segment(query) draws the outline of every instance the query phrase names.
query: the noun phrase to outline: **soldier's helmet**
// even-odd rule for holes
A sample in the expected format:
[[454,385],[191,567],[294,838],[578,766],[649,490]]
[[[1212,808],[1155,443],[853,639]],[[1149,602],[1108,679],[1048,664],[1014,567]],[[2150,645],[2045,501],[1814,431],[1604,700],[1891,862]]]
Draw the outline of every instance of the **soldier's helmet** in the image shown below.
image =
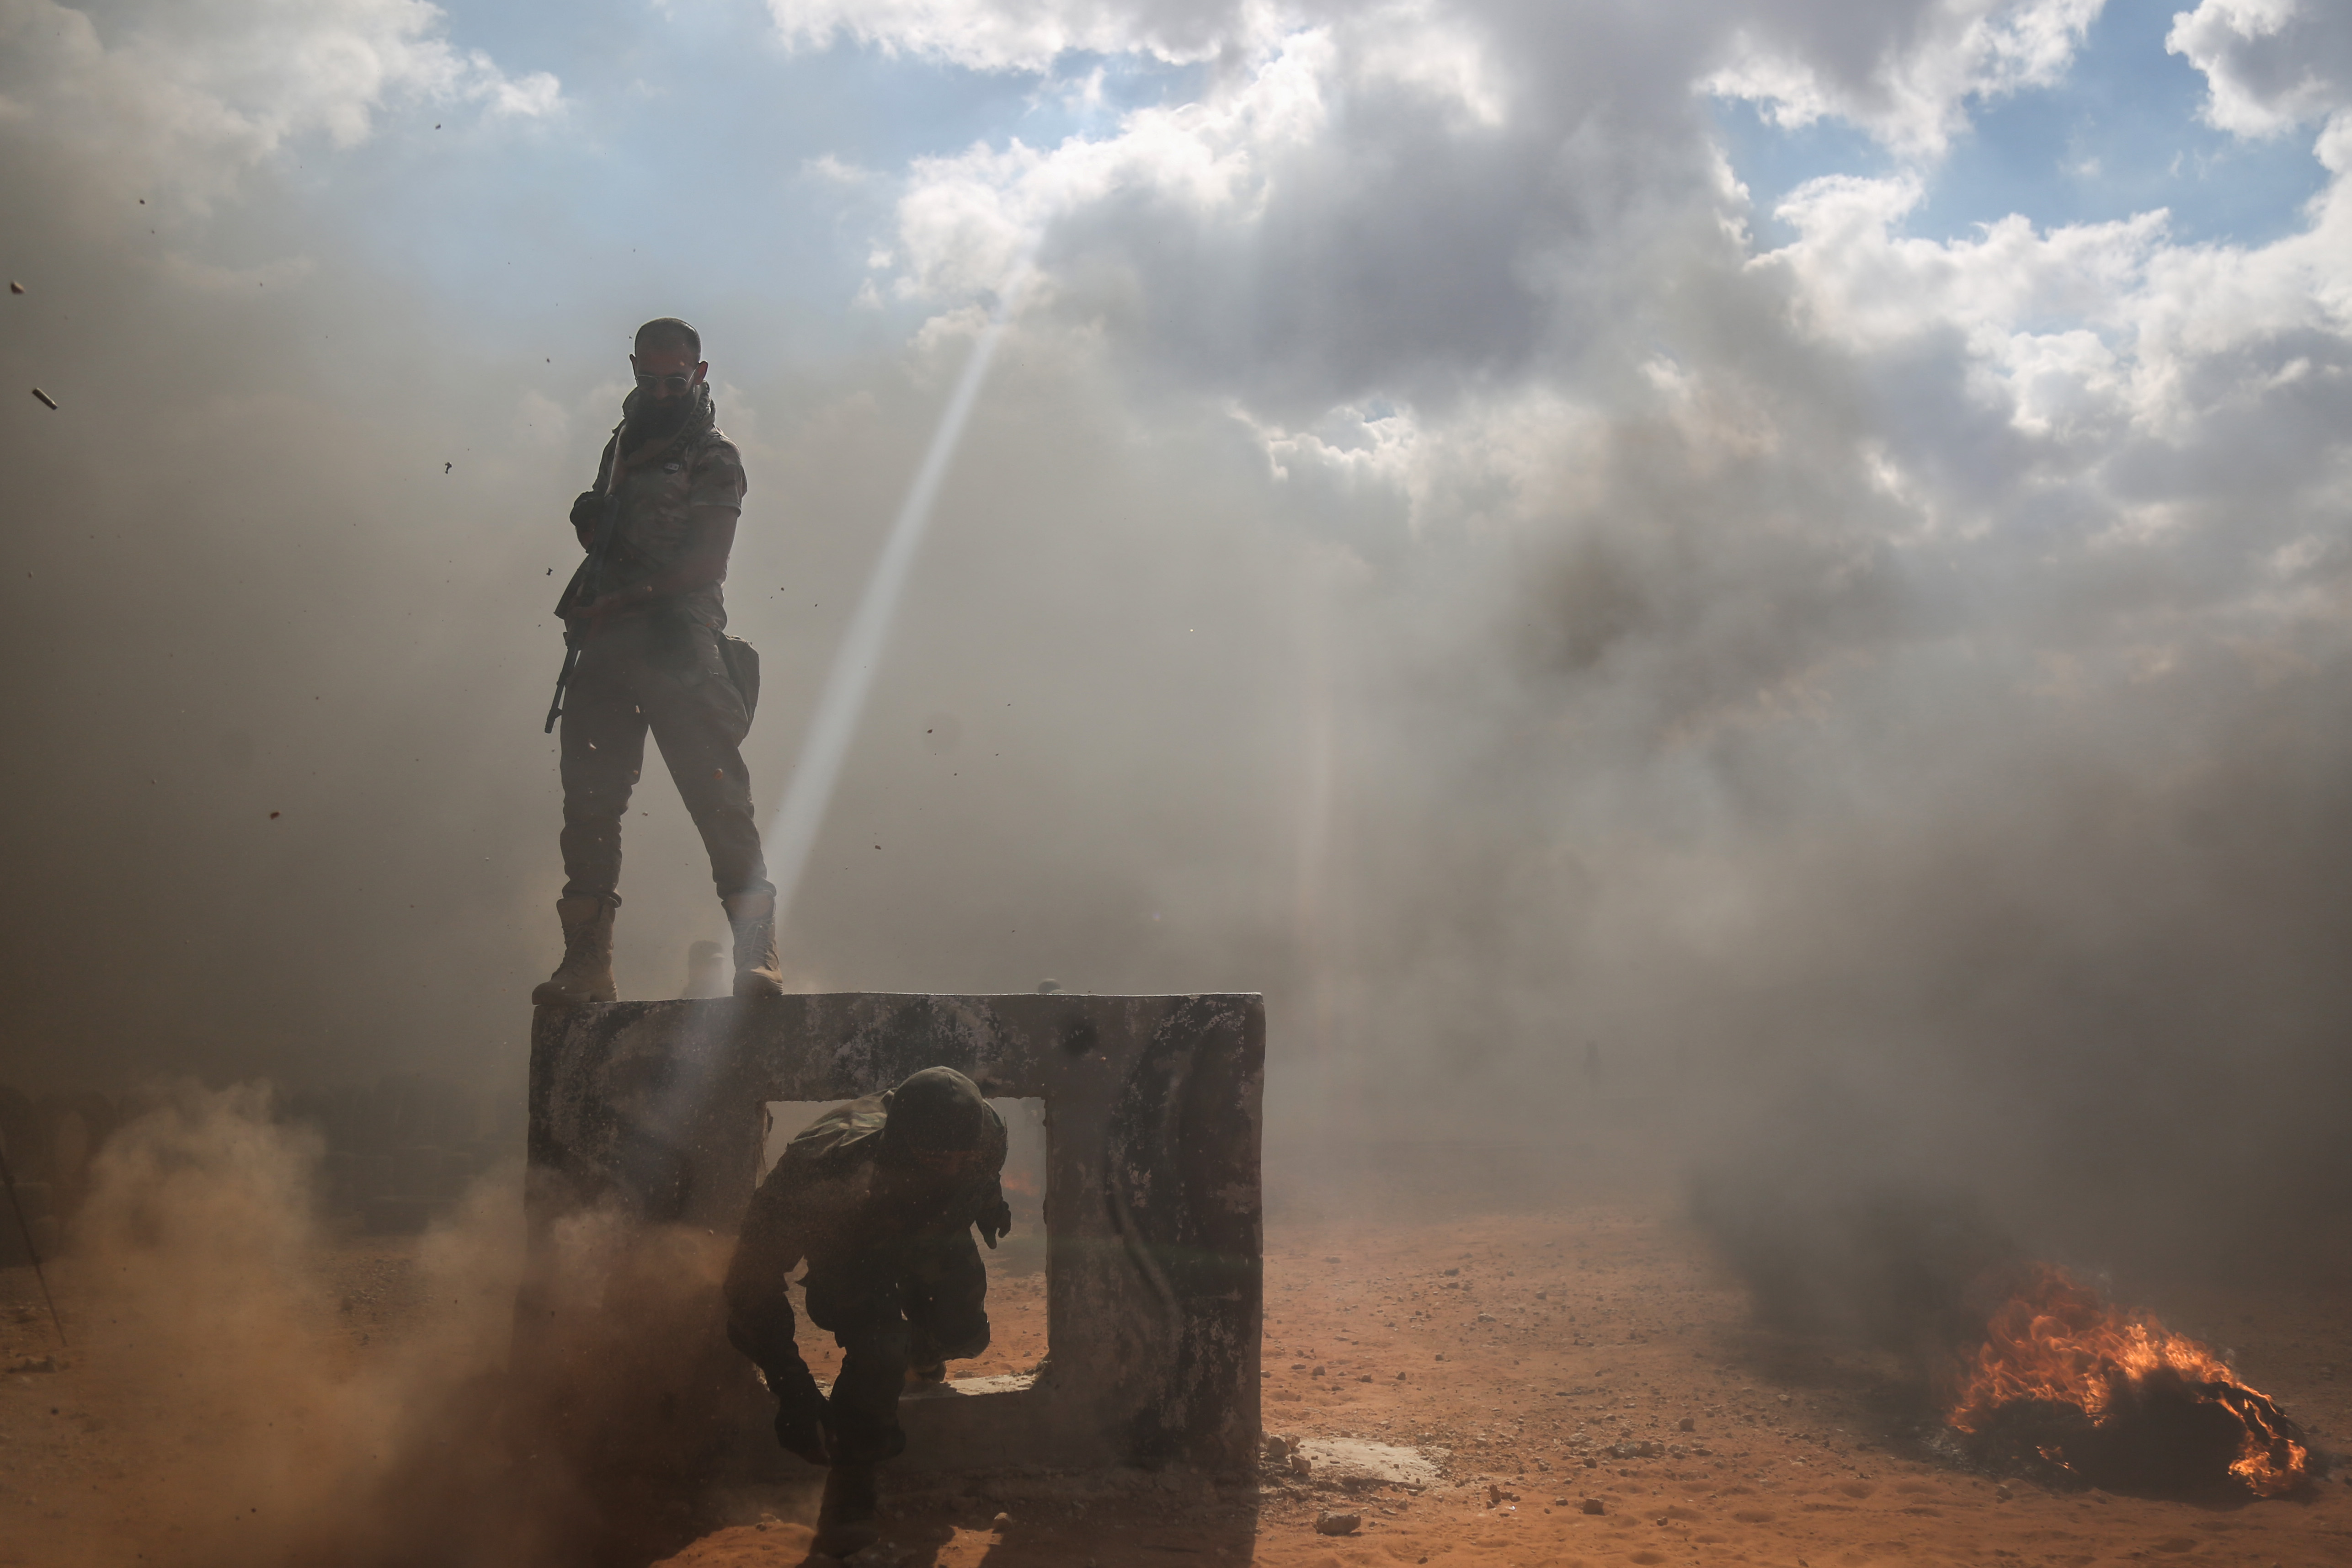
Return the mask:
[[976,1084],[955,1069],[940,1067],[924,1069],[910,1076],[888,1094],[879,1157],[889,1163],[909,1163],[923,1156],[977,1152],[985,1137],[985,1103]]

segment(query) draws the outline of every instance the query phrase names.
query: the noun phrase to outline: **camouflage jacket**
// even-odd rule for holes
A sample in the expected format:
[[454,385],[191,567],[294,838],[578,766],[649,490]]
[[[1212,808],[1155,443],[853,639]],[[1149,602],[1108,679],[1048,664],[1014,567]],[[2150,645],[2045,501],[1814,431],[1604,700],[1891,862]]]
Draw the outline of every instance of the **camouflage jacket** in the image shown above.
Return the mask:
[[808,1378],[793,1339],[793,1314],[784,1289],[792,1269],[805,1258],[812,1278],[894,1277],[910,1244],[983,1227],[1004,1209],[1000,1178],[1009,1145],[1004,1122],[994,1108],[986,1105],[981,1157],[970,1179],[913,1203],[890,1197],[877,1182],[877,1160],[887,1108],[878,1093],[833,1108],[794,1137],[752,1195],[726,1282],[730,1339],[778,1384],[780,1374],[796,1373],[795,1384]]
[[[715,407],[707,386],[696,387],[696,401],[677,432],[629,447],[622,468],[619,525],[598,585],[599,594],[624,589],[667,571],[688,548],[691,509],[709,506],[740,513],[747,482],[738,449],[715,425]],[[615,615],[614,620],[647,614],[679,614],[713,630],[723,630],[727,621],[720,584],[716,583]],[[639,395],[633,392],[625,405],[625,423],[603,449],[594,489],[577,497],[571,515],[575,528],[591,539],[604,505],[616,451],[627,436],[626,418],[637,410]],[[585,562],[556,607],[565,616],[583,591]]]

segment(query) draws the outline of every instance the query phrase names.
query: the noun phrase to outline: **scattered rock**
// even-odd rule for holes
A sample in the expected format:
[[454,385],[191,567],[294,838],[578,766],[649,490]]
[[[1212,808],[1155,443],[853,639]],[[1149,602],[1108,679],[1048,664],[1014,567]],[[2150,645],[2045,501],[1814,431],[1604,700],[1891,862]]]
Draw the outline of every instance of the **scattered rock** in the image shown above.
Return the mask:
[[1325,1365],[1318,1363],[1313,1367],[1310,1375],[1318,1378],[1326,1375],[1327,1369]]
[[1339,1512],[1325,1511],[1318,1514],[1314,1526],[1317,1533],[1332,1536],[1351,1535],[1360,1528],[1361,1516],[1353,1512]]
[[53,411],[58,408],[58,404],[43,390],[37,386],[31,389],[32,395],[46,406]]
[[1581,1511],[1588,1515],[1601,1515],[1605,1513],[1605,1506],[1601,1499],[1587,1496],[1581,1502]]
[[1996,1485],[1994,1495],[1998,1500],[2005,1501],[2011,1500],[2013,1494],[2011,1488],[2005,1484]]
[[19,282],[12,279],[9,285],[9,290],[12,295],[21,295],[26,292],[24,286]]
[[1289,1468],[1292,1474],[1304,1478],[1311,1475],[1313,1468],[1313,1461],[1305,1453],[1293,1453],[1289,1458]]
[[1306,1438],[1297,1442],[1295,1462],[1310,1463],[1318,1476],[1342,1485],[1386,1485],[1422,1488],[1435,1484],[1441,1479],[1431,1456],[1417,1448],[1346,1438]]
[[992,1522],[993,1529],[1001,1531],[1011,1527],[1014,1521],[1010,1512],[1001,1511],[995,1514]]
[[1694,1417],[1685,1416],[1678,1422],[1678,1430],[1685,1432],[1692,1432],[1696,1430],[1696,1422]]
[[1286,1439],[1279,1436],[1268,1435],[1265,1440],[1265,1450],[1267,1458],[1279,1461],[1288,1455],[1290,1446]]

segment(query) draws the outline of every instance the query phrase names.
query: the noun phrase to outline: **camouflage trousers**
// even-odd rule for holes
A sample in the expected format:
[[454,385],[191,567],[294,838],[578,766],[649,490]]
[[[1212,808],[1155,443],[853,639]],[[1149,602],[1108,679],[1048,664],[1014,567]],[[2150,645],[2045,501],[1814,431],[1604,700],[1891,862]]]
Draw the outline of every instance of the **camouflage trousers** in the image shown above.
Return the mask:
[[707,849],[719,897],[768,889],[748,773],[740,748],[751,724],[742,699],[726,672],[717,633],[688,619],[646,615],[628,617],[593,634],[583,647],[565,697],[560,736],[565,816],[561,838],[568,898],[599,897],[617,905],[622,822],[642,768],[648,729]]
[[988,1345],[991,1331],[985,1310],[986,1269],[968,1226],[951,1236],[924,1236],[907,1245],[891,1268],[821,1270],[813,1264],[804,1283],[808,1317],[818,1327],[831,1331],[845,1353],[827,1403],[824,1420],[848,1460],[876,1460],[894,1457],[905,1445],[896,1409],[908,1368],[979,1355]]

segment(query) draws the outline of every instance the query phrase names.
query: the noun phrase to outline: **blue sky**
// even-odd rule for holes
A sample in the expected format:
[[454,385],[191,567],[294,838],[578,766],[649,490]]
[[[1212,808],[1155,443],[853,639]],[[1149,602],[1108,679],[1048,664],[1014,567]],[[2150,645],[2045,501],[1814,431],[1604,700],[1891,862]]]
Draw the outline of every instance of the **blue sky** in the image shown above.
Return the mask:
[[[2326,183],[2307,131],[2260,142],[2229,135],[2200,119],[2208,83],[2188,60],[2164,48],[2179,0],[2107,0],[2062,82],[1969,102],[1970,126],[1927,176],[1925,201],[1909,216],[1908,234],[1946,241],[2016,213],[2041,227],[2117,220],[2164,207],[2178,240],[2263,245],[2303,226],[2303,205]],[[1732,163],[1757,202],[1762,238],[1785,239],[1789,231],[1769,216],[1780,198],[1806,180],[1834,174],[1884,174],[1899,169],[1900,161],[1851,124],[1829,119],[1792,131],[1775,126],[1751,103],[1717,100],[1714,112]]]

